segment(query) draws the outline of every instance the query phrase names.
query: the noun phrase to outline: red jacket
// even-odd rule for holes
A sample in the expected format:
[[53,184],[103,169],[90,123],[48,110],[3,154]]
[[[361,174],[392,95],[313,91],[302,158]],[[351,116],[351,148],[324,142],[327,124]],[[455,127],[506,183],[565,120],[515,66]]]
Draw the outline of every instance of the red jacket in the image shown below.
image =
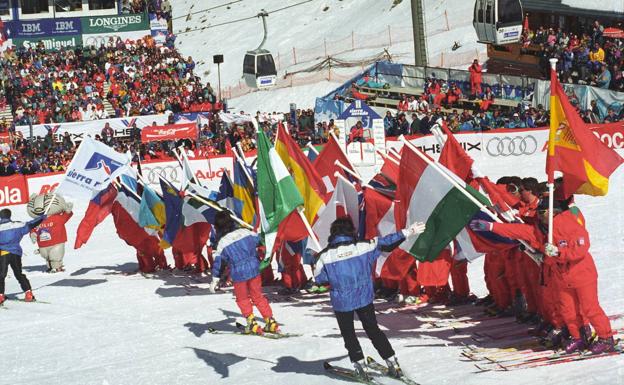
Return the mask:
[[474,64],[469,67],[470,77],[471,84],[472,83],[481,83],[482,79],[482,74],[481,76],[482,69],[480,65],[474,65]]
[[52,215],[48,217],[39,225],[31,230],[31,233],[36,235],[38,247],[47,247],[66,242],[67,240],[67,236],[65,226],[66,222],[73,216],[73,213],[60,212],[62,213]]
[[[554,217],[553,226],[553,244],[559,248],[559,255],[555,257],[545,257],[544,262],[552,271],[556,280],[564,287],[572,288],[584,286],[589,282],[597,280],[597,271],[592,257],[589,251],[590,243],[588,234],[585,228],[580,222],[578,216],[568,210]],[[541,229],[539,225],[498,223],[494,223],[492,232],[506,237],[525,240],[534,248],[543,251],[547,236]]]

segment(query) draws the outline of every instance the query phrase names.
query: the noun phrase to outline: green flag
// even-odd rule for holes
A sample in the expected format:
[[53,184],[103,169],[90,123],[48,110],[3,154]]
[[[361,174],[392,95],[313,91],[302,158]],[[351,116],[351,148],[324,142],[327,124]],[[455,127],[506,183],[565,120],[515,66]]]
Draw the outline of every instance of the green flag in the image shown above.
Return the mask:
[[304,203],[291,175],[263,131],[259,129],[257,144],[257,190],[262,213],[262,230],[266,233],[272,233],[276,232],[280,222],[286,218],[291,212]]

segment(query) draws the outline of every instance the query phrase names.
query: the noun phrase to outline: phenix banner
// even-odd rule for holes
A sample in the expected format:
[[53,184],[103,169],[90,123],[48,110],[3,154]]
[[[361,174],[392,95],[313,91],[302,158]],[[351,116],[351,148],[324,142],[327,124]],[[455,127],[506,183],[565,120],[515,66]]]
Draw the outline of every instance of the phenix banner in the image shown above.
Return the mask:
[[102,143],[87,137],[82,142],[70,164],[56,192],[64,196],[71,196],[75,198],[84,198],[91,199],[94,194],[108,187],[112,180],[127,170],[130,160],[126,154],[118,153],[112,148]]
[[193,139],[197,137],[197,130],[196,123],[186,123],[182,124],[176,124],[160,126],[150,126],[144,127],[141,131],[141,138],[142,142],[147,142],[159,140],[172,140],[189,138]]

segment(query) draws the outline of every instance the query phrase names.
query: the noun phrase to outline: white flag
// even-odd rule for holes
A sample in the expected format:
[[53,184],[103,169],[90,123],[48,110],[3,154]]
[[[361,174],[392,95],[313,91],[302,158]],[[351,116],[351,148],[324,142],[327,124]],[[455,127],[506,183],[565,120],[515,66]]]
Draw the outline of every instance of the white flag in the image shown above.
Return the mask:
[[93,195],[99,191],[103,190],[118,176],[127,170],[130,160],[125,154],[116,152],[113,148],[87,137],[81,143],[68,168],[62,181],[56,191],[57,194],[77,198],[91,199]]

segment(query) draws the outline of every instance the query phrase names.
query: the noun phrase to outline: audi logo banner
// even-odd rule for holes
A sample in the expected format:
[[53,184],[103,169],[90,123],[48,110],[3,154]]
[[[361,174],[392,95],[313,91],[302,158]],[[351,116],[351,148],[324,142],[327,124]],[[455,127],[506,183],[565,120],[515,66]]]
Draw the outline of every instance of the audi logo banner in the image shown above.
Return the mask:
[[502,136],[496,136],[488,139],[486,146],[486,150],[489,155],[493,157],[506,156],[515,156],[532,155],[538,151],[538,141],[534,136],[529,134],[530,135]]

